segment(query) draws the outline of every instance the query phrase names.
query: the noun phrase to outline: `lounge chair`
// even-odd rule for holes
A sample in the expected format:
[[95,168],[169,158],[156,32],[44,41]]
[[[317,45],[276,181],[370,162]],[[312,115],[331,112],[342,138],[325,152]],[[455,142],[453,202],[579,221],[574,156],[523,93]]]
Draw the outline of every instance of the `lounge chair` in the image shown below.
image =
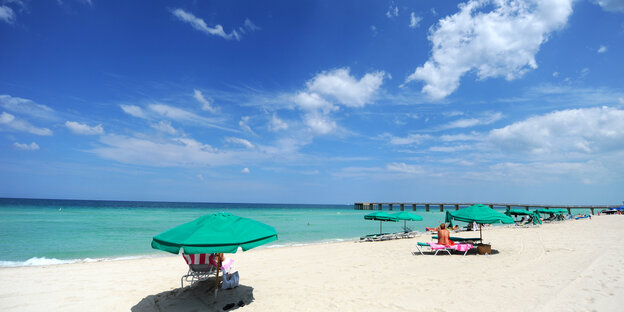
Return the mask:
[[444,251],[451,255],[451,253],[448,246],[443,245],[431,242],[430,243],[418,242],[416,246],[421,255],[424,255],[423,251],[421,247],[425,248],[429,248],[429,250],[427,251],[433,252],[435,251],[434,255],[437,255],[439,251]]
[[191,285],[196,282],[205,280],[212,276],[216,276],[216,266],[210,263],[209,259],[211,254],[182,254],[182,255],[189,267],[189,272],[181,277],[181,287],[184,287],[184,283],[185,281]]

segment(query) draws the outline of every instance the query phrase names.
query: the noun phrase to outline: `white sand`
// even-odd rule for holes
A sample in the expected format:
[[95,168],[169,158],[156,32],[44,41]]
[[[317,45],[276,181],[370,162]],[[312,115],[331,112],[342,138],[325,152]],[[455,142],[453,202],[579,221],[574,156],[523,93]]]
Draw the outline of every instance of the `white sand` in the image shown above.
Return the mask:
[[[624,216],[601,216],[588,220],[578,220],[532,228],[500,228],[484,231],[484,240],[490,242],[497,253],[490,256],[469,255],[437,256],[414,254],[416,241],[427,241],[429,236],[412,239],[367,243],[348,242],[284,248],[267,248],[231,255],[240,274],[241,286],[234,290],[222,291],[214,298],[209,281],[192,288],[179,289],[180,277],[187,269],[181,256],[35,267],[0,268],[0,311],[169,311],[221,311],[225,304],[243,302],[245,306],[233,308],[239,311],[490,311],[624,311]],[[457,236],[474,236],[474,232],[464,232]]]

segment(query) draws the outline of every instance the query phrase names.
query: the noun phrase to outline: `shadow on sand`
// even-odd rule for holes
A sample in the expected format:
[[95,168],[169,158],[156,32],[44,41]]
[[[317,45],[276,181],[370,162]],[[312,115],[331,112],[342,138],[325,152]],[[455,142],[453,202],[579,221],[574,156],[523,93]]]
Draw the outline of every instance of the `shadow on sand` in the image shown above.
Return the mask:
[[131,308],[132,312],[155,311],[181,312],[184,311],[232,311],[238,308],[252,303],[254,299],[253,294],[253,288],[245,285],[240,285],[234,289],[224,290],[219,289],[215,298],[215,279],[209,279],[209,280],[198,282],[189,287],[179,288],[169,291],[162,292],[158,294],[145,297],[141,301]]

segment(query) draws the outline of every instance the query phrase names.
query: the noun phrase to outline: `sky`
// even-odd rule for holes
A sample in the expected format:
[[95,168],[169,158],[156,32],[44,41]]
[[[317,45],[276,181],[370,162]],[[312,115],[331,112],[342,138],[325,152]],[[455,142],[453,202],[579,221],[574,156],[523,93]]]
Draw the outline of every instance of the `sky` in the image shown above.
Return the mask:
[[374,201],[413,202],[484,202],[550,204],[620,204],[624,199],[624,0],[462,1],[130,1],[66,0],[50,1],[0,0],[0,197],[167,201],[347,204]]

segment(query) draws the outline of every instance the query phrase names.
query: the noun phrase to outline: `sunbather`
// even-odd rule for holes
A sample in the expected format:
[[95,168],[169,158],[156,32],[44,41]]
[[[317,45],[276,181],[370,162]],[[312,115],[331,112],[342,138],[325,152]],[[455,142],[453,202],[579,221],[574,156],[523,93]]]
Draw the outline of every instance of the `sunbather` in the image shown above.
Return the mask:
[[449,239],[450,235],[450,233],[446,228],[446,224],[442,223],[441,225],[440,223],[440,228],[438,231],[438,244],[444,245],[447,246],[453,245],[453,242]]

